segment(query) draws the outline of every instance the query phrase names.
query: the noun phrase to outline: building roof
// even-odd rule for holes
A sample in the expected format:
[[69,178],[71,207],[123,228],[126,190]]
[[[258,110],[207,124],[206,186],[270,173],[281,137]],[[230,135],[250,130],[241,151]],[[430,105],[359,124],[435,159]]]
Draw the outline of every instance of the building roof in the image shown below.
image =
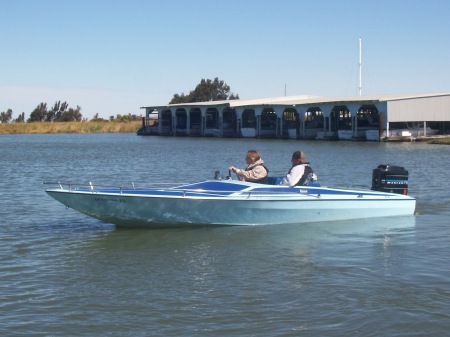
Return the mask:
[[183,107],[187,106],[192,107],[199,107],[212,106],[216,107],[221,106],[228,106],[232,108],[243,106],[268,105],[300,105],[305,104],[309,105],[325,103],[333,103],[360,102],[384,102],[431,97],[450,96],[450,92],[445,92],[441,93],[402,94],[375,95],[367,96],[352,96],[330,97],[324,97],[308,95],[289,96],[243,100],[243,99],[187,103],[162,105],[156,106],[145,106],[140,108],[161,109],[166,109],[172,107]]

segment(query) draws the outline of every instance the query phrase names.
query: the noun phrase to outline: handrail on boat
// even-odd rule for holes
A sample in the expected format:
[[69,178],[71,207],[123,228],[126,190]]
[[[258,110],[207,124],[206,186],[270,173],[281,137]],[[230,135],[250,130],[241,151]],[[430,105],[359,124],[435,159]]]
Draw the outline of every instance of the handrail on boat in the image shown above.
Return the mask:
[[145,190],[157,188],[161,188],[158,186],[171,186],[170,189],[175,187],[184,185],[188,185],[188,183],[153,183],[151,187],[145,187],[137,188],[135,182],[131,182],[131,186],[129,187],[121,185],[121,186],[102,185],[89,182],[85,183],[79,182],[74,183],[74,182],[50,181],[44,181],[43,184],[46,185],[58,185],[60,189],[64,189],[66,185],[69,190],[74,187],[85,187],[89,188],[93,190],[97,188],[118,188],[124,190],[130,189],[135,190]]
[[[247,189],[241,190],[210,190],[198,188],[181,188],[189,183],[180,184],[168,183],[157,183],[150,187],[137,187],[133,181],[130,187],[122,186],[115,187],[102,185],[96,185],[91,182],[85,183],[78,183],[55,181],[45,181],[44,184],[49,185],[57,185],[60,190],[66,190],[69,192],[81,191],[95,193],[117,193],[121,194],[128,193],[133,193],[130,191],[136,191],[136,193],[148,191],[168,192],[174,195],[185,197],[194,196],[193,194],[216,197],[232,196],[236,197],[240,196],[249,199],[267,196],[288,196],[301,195],[321,199],[324,187],[313,187],[303,186],[299,188],[286,186],[278,191],[276,188],[270,189],[276,185],[261,185],[262,190]],[[358,194],[358,198],[362,198],[363,194]],[[369,194],[374,191],[367,190]]]
[[[281,191],[271,190],[270,191],[266,190],[261,191],[255,190],[209,190],[198,188],[199,189],[183,188],[179,186],[188,185],[187,183],[182,184],[164,183],[159,183],[155,184],[151,187],[145,187],[137,188],[134,181],[130,187],[120,186],[116,187],[100,185],[95,185],[91,182],[85,183],[78,183],[55,181],[47,181],[43,184],[50,185],[58,185],[60,190],[65,190],[64,185],[69,192],[76,191],[80,189],[94,193],[102,190],[103,189],[113,189],[117,191],[121,194],[126,193],[127,190],[140,191],[154,190],[166,192],[179,192],[183,197],[187,197],[189,193],[194,193],[213,196],[229,195],[240,196],[246,196],[248,200],[253,197],[259,197],[270,194],[271,195],[286,195],[286,192],[291,192],[289,195],[300,194],[313,197],[320,198],[320,193],[309,193],[301,189],[294,188],[290,191],[286,188]],[[271,184],[266,186],[270,188]]]

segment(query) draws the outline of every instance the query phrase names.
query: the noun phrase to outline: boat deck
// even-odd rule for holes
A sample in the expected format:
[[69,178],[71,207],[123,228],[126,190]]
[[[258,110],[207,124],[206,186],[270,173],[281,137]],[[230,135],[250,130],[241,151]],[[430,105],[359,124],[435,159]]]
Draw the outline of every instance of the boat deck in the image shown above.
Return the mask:
[[395,194],[369,190],[352,190],[322,187],[301,186],[292,187],[286,186],[257,184],[232,180],[208,180],[202,182],[180,185],[172,187],[154,188],[114,187],[108,187],[96,186],[92,184],[87,185],[75,184],[67,184],[59,183],[59,189],[52,189],[55,191],[60,191],[82,193],[89,193],[109,195],[151,196],[162,197],[216,197],[220,198],[227,197],[265,197],[269,196],[279,198],[279,197],[290,198],[310,196],[327,198],[352,197],[362,198],[364,196],[393,198]]

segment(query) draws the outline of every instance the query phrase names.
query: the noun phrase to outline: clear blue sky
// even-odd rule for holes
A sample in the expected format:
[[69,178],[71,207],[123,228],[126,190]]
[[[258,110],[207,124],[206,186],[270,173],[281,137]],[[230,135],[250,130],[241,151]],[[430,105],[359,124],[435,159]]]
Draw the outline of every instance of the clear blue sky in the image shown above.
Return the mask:
[[286,95],[349,96],[358,94],[358,38],[362,37],[363,53],[363,95],[442,92],[450,92],[450,0],[434,0],[325,1],[317,0],[232,0],[226,1],[204,0],[125,0],[121,1],[93,0],[0,0],[0,112],[13,109],[13,119],[24,111],[26,118],[41,101],[51,106],[56,100],[67,101],[70,107],[81,106],[83,117],[90,118],[96,113],[105,118],[119,114],[142,114],[141,106],[168,104],[174,94],[188,93],[204,78],[224,80],[241,99],[277,97]]

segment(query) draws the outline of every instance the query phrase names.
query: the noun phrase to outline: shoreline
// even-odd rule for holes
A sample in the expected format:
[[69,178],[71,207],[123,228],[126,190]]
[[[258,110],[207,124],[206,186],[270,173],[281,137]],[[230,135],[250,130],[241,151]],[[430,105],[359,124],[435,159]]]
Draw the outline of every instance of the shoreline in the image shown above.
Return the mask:
[[43,122],[21,123],[0,123],[0,135],[5,134],[47,134],[70,133],[81,133],[79,134],[87,133],[136,133],[137,131],[142,125],[142,121],[121,122],[99,121],[91,121],[87,122]]
[[[141,121],[122,122],[100,121],[90,121],[88,122],[43,122],[21,123],[0,123],[0,135],[23,134],[43,134],[76,133],[80,134],[103,133],[136,133],[142,125]],[[429,144],[450,145],[450,136],[444,136],[427,140],[421,140],[421,142],[426,142]]]
[[427,142],[429,144],[449,145],[450,145],[450,136],[444,136],[446,137],[436,138]]

